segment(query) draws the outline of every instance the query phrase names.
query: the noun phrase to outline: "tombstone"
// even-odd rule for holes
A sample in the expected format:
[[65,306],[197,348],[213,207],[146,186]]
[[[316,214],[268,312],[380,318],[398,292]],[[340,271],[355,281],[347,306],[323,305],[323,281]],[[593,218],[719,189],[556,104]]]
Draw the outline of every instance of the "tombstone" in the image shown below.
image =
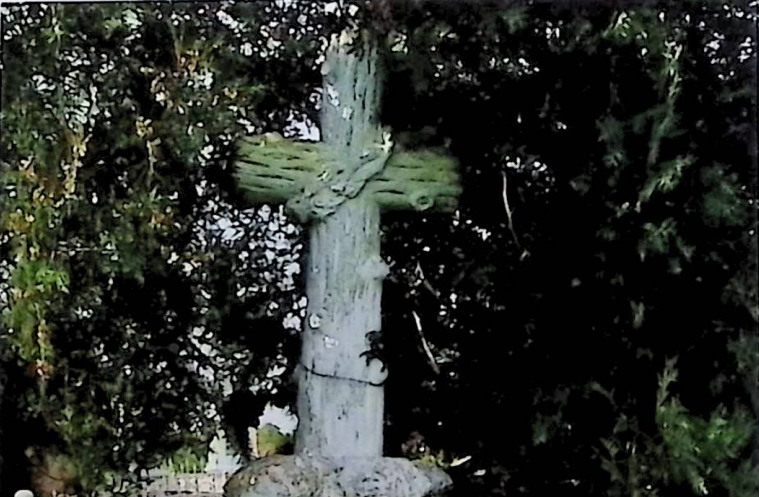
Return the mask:
[[[295,437],[295,455],[277,455],[256,460],[240,470],[225,484],[226,497],[368,497],[372,496],[415,497],[438,494],[451,486],[451,479],[439,468],[400,458],[382,458],[385,366],[377,357],[363,355],[370,346],[366,339],[381,329],[381,285],[389,270],[380,257],[380,212],[392,210],[451,212],[456,209],[460,190],[455,159],[432,151],[393,151],[390,134],[378,126],[380,79],[377,47],[366,34],[347,31],[332,39],[322,71],[325,79],[321,115],[321,143],[291,142],[275,134],[246,138],[240,144],[237,180],[253,204],[282,203],[300,222],[309,224],[309,249],[305,273],[308,304],[302,337],[302,354],[296,372],[298,383],[297,412],[299,422]],[[355,37],[361,36],[359,51],[350,49]]]

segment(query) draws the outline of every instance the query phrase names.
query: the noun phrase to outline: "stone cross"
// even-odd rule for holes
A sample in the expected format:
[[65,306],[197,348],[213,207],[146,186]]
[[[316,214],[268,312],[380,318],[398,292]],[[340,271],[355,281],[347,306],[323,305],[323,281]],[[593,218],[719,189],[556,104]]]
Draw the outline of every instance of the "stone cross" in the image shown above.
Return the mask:
[[288,141],[277,135],[263,135],[242,140],[237,167],[237,181],[252,203],[284,203],[288,211],[303,223],[309,223],[308,259],[305,267],[307,315],[302,336],[302,354],[296,372],[298,378],[297,419],[294,456],[273,456],[254,461],[231,478],[225,488],[226,497],[387,496],[419,497],[439,493],[451,485],[444,471],[398,458],[382,458],[385,366],[380,359],[365,354],[370,346],[367,339],[380,330],[382,281],[389,271],[380,256],[380,211],[405,210],[453,212],[460,192],[456,161],[447,155],[425,150],[413,151],[393,150],[389,133],[377,125],[381,77],[376,46],[365,33],[346,32],[332,39],[322,70],[324,77],[321,123],[321,143]]

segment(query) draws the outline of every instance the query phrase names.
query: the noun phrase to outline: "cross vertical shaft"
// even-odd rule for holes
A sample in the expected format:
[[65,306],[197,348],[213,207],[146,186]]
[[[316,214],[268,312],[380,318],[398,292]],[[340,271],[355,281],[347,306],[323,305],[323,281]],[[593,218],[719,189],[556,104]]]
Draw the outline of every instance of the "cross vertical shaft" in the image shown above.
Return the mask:
[[381,318],[379,310],[382,280],[360,269],[365,256],[379,254],[379,208],[364,199],[353,199],[310,232],[310,260],[306,290],[308,301],[307,318],[303,335],[297,404],[299,423],[296,435],[296,452],[329,456],[361,456],[380,457],[382,453],[382,433],[384,402],[382,378],[374,385],[366,375],[349,374],[367,366],[360,355],[366,348],[364,337],[369,330],[379,330]]
[[[308,266],[306,270],[307,319],[304,328],[297,403],[299,425],[296,435],[296,453],[315,454],[336,457],[381,457],[384,401],[382,376],[366,374],[367,363],[359,355],[367,348],[365,337],[368,332],[381,329],[381,310],[382,272],[372,271],[372,260],[381,270],[380,249],[380,212],[378,204],[369,195],[363,194],[340,205],[334,213],[310,228]],[[347,162],[356,160],[362,152],[362,148],[376,137],[379,94],[376,51],[367,45],[360,54],[348,54],[347,47],[338,45],[328,54],[321,112],[323,143]]]

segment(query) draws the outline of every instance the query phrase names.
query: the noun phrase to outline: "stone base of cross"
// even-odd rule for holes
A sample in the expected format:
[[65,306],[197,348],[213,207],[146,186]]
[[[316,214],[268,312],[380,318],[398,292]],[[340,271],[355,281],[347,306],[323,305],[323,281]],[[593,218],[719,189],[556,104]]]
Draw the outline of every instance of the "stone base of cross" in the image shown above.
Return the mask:
[[322,71],[325,76],[321,118],[322,143],[293,142],[276,135],[265,135],[241,141],[237,181],[253,203],[282,203],[299,221],[310,224],[306,274],[307,317],[302,336],[302,352],[296,371],[298,378],[297,414],[299,419],[294,456],[274,456],[254,461],[234,475],[225,487],[226,497],[379,497],[420,497],[440,493],[451,485],[450,478],[439,468],[402,459],[382,457],[385,365],[371,353],[369,339],[381,329],[381,285],[389,270],[380,257],[380,212],[390,210],[453,212],[461,190],[455,159],[432,151],[394,151],[389,133],[377,125],[380,89],[376,47],[365,35],[358,50],[351,50],[354,35],[346,33],[332,40]]
[[229,497],[400,497],[421,497],[441,494],[451,485],[450,479],[442,470],[400,458],[332,458],[313,456],[304,457],[299,455],[289,456],[278,455],[257,460],[237,472],[225,485],[225,495]]

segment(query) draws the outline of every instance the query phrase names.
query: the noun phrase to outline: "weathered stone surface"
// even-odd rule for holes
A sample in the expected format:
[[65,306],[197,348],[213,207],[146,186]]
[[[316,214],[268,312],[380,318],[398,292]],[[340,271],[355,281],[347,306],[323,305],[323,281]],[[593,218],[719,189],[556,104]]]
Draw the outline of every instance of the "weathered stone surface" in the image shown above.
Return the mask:
[[[235,176],[251,205],[266,203],[284,203],[300,194],[306,185],[314,183],[325,170],[325,165],[335,160],[330,148],[322,143],[299,142],[282,139],[270,142],[265,135],[246,138],[240,142]],[[381,211],[410,210],[444,212],[454,212],[458,206],[458,198],[462,191],[457,160],[451,156],[431,150],[403,151],[393,150],[385,168],[370,179],[365,186],[366,193],[380,206]]]
[[226,497],[421,497],[439,495],[451,485],[451,479],[440,469],[398,458],[342,458],[304,457],[296,456],[275,456],[254,461],[234,474],[224,487]]
[[443,470],[400,459],[382,458],[385,366],[380,354],[373,353],[371,336],[381,331],[381,283],[389,271],[380,254],[380,217],[383,210],[402,209],[443,212],[455,209],[460,191],[456,160],[430,151],[393,153],[391,136],[378,123],[381,76],[375,41],[363,36],[364,47],[350,48],[350,28],[330,44],[322,73],[325,77],[321,116],[322,144],[294,143],[272,135],[242,141],[238,166],[238,182],[254,202],[282,202],[297,221],[309,224],[308,257],[305,270],[305,289],[308,300],[301,355],[296,371],[299,385],[296,404],[299,421],[295,436],[295,456],[279,455],[257,460],[235,474],[224,488],[226,497],[421,497],[439,494],[452,484]]

